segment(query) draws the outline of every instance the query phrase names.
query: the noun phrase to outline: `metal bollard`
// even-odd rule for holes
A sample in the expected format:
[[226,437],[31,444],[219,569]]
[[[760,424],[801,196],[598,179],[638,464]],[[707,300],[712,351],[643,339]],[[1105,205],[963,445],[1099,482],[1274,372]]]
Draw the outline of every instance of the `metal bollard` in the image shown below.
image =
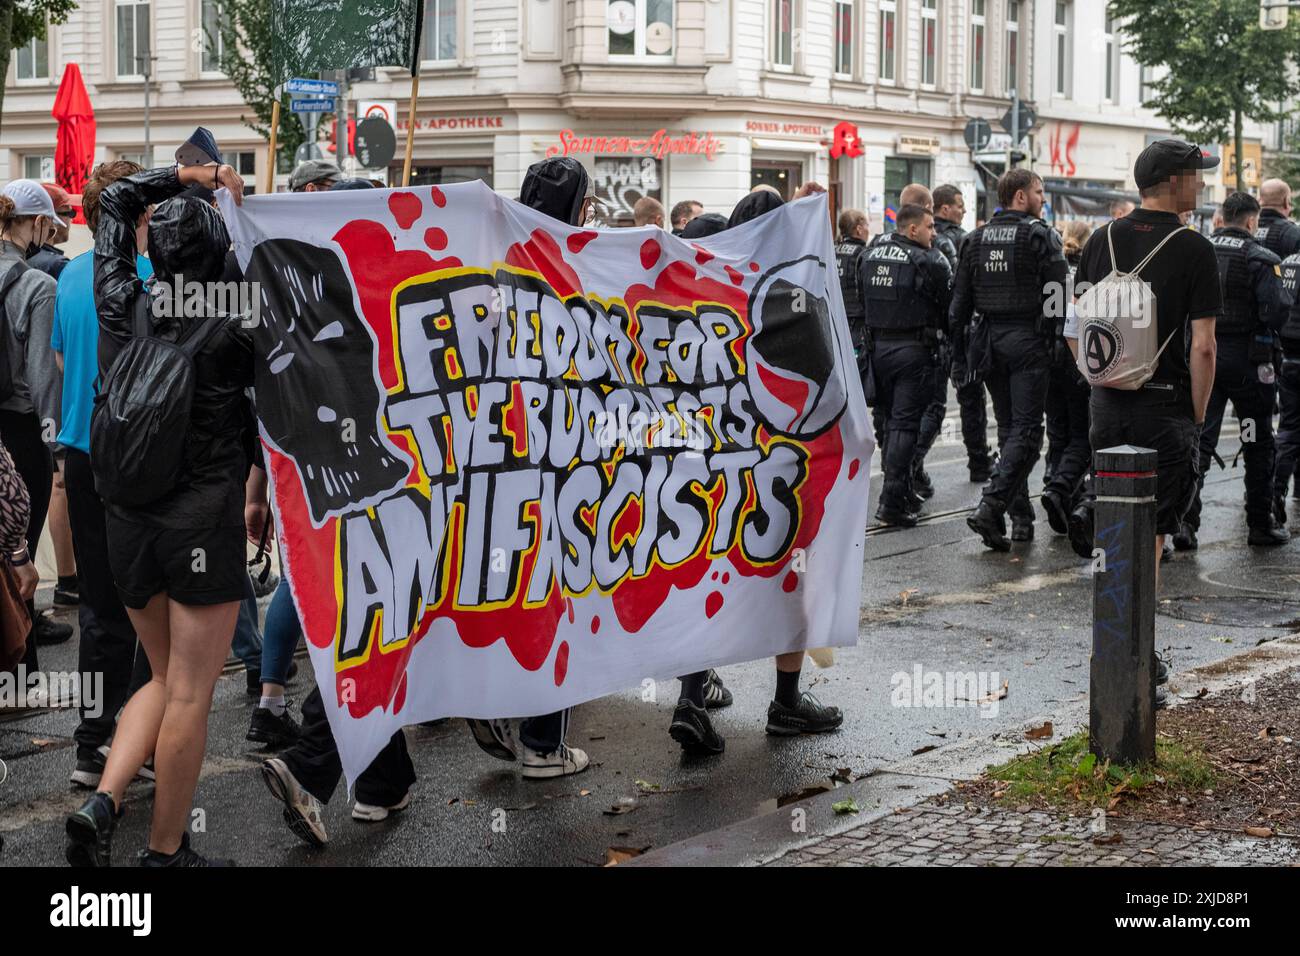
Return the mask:
[[1090,666],[1090,750],[1098,759],[1118,764],[1148,763],[1155,759],[1154,615],[1156,571],[1155,538],[1156,451],[1126,445],[1096,451],[1094,458],[1095,476],[1093,642]]

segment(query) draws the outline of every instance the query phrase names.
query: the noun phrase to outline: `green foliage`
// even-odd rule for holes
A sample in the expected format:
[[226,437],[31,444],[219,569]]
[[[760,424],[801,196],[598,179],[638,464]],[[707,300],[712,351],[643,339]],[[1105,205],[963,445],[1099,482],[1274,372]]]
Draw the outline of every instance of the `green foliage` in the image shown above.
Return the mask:
[[1233,142],[1240,169],[1242,122],[1246,119],[1269,123],[1280,118],[1282,105],[1300,90],[1294,70],[1289,68],[1300,45],[1300,30],[1295,17],[1285,30],[1265,31],[1258,28],[1259,0],[1110,0],[1109,11],[1121,23],[1126,51],[1143,67],[1167,66],[1165,74],[1152,82],[1152,93],[1145,104],[1160,113],[1178,132],[1201,144]]
[[4,88],[3,78],[7,75],[12,50],[25,46],[34,38],[45,39],[48,23],[63,24],[77,5],[77,0],[0,0],[0,123],[2,119]]

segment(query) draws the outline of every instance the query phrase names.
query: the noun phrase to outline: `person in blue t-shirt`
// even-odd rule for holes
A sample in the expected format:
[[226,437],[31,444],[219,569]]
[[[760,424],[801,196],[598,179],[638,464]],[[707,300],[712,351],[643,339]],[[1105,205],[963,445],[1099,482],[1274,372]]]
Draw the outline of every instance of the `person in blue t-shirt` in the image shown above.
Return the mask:
[[[98,785],[118,713],[135,690],[150,680],[150,672],[145,654],[136,652],[136,635],[121,600],[110,569],[103,504],[95,491],[89,456],[90,422],[98,370],[97,351],[99,328],[92,287],[94,254],[91,250],[70,261],[59,275],[50,343],[63,374],[62,421],[57,440],[65,450],[63,470],[75,555],[80,574],[80,635],[78,671],[103,674],[102,704],[91,717],[84,707],[74,735],[77,744],[76,765],[70,781],[91,789]],[[92,233],[97,226],[99,194],[118,179],[141,170],[134,162],[118,161],[98,166],[83,193],[83,209]],[[142,280],[152,276],[153,270],[147,258],[137,257],[137,271]]]

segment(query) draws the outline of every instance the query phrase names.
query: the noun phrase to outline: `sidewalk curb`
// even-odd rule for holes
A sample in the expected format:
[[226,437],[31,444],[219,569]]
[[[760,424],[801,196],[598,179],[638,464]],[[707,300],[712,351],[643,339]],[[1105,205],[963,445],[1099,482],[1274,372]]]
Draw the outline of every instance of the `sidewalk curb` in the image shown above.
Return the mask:
[[[653,850],[619,866],[759,866],[792,852],[915,806],[952,789],[956,781],[975,779],[990,767],[1088,727],[1087,700],[1063,702],[1061,707],[1012,729],[947,745],[884,765],[863,778],[805,800]],[[1177,706],[1204,688],[1207,695],[1216,694],[1300,664],[1300,635],[1290,635],[1259,645],[1243,653],[1171,676],[1172,706]],[[1054,737],[1040,743],[1024,740],[1024,730],[1052,721]],[[860,813],[836,814],[831,805],[852,798],[860,805]],[[802,810],[803,833],[794,831],[797,811]]]

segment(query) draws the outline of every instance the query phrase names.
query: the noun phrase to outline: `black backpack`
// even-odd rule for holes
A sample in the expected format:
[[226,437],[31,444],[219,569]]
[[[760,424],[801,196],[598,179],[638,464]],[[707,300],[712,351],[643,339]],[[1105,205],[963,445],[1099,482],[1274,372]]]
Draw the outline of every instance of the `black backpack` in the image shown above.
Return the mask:
[[119,506],[139,508],[155,501],[174,489],[182,470],[196,380],[194,358],[228,319],[225,315],[213,315],[191,327],[176,343],[155,337],[150,314],[150,295],[144,291],[133,302],[132,336],[111,364],[94,399],[90,431],[90,455],[96,490],[105,501]]
[[9,360],[8,349],[9,340],[7,331],[9,321],[5,306],[5,298],[12,287],[30,268],[22,261],[15,263],[0,282],[0,402],[6,401],[14,395],[13,375]]

